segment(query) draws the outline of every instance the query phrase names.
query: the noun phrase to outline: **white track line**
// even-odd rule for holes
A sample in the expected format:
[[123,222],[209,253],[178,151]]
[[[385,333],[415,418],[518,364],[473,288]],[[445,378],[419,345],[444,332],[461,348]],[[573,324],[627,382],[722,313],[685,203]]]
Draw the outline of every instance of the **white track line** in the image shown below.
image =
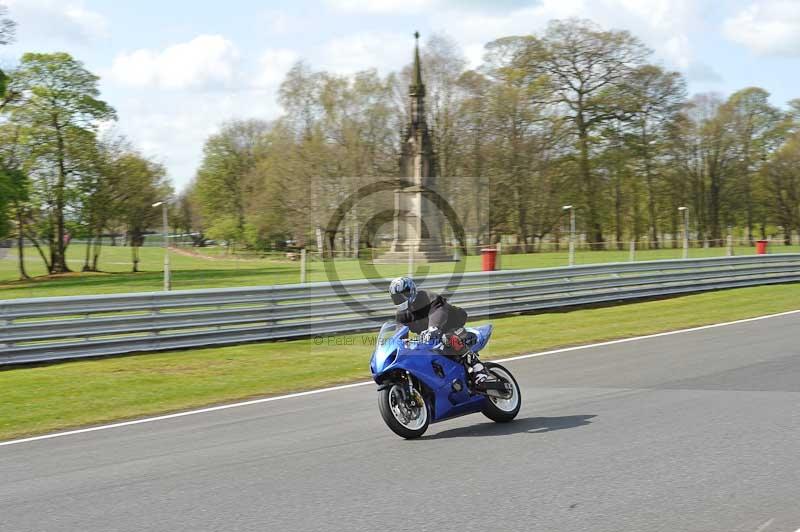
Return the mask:
[[640,336],[620,339],[597,343],[564,348],[549,351],[517,356],[498,360],[498,362],[503,362],[519,360],[553,354],[586,349],[630,342],[672,335],[715,328],[756,321],[800,313],[800,309],[779,313],[727,322],[671,331]]
[[[312,390],[284,395],[257,399],[158,416],[67,431],[1,442],[0,447],[29,442],[122,427],[158,421],[252,405],[346,389],[373,384],[373,381],[361,382]],[[703,330],[762,320],[800,313],[800,310],[779,313],[733,321],[666,332],[609,341],[570,347],[512,357],[496,360],[500,362],[504,362],[520,360],[543,356],[612,345],[648,339]]]
[[312,390],[290,394],[221,405],[176,413],[109,424],[55,433],[8,441],[0,443],[0,447],[10,445],[59,437],[127,426],[134,425],[204,413],[257,404],[333,391],[367,385],[373,382],[368,381]]

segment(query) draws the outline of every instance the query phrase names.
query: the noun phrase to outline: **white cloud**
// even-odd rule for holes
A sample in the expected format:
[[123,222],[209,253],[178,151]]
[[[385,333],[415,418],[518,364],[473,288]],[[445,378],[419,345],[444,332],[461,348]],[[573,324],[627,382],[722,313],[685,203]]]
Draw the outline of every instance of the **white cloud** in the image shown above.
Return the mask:
[[116,105],[120,118],[118,125],[142,152],[164,163],[176,188],[182,189],[195,174],[202,157],[203,145],[210,135],[218,131],[221,124],[230,120],[258,118],[268,120],[276,118],[280,113],[280,107],[275,101],[273,93],[248,90],[219,93],[211,99],[206,94],[190,92],[157,92],[151,97],[131,97],[122,99]]
[[114,59],[111,70],[112,76],[118,83],[135,87],[153,87],[165,89],[201,89],[230,86],[235,80],[239,54],[234,44],[220,35],[201,35],[188,42],[172,45],[160,51],[147,49],[141,49],[128,53],[123,52]]
[[3,4],[8,7],[10,17],[19,23],[20,31],[26,40],[41,38],[47,40],[64,40],[70,42],[86,43],[109,36],[108,21],[104,15],[86,8],[82,0],[67,1],[51,0],[4,0]]
[[766,0],[759,2],[754,2],[732,17],[725,21],[723,26],[724,34],[729,40],[744,45],[759,55],[800,56],[800,3],[796,0]]
[[260,12],[256,17],[258,22],[261,27],[265,27],[269,32],[282,35],[290,33],[303,25],[303,20],[278,9],[267,9]]
[[[268,120],[277,118],[281,111],[276,99],[276,88],[299,55],[292,50],[280,48],[264,50],[260,55],[240,60],[231,43],[219,36],[205,45],[195,43],[199,39],[167,48],[160,52],[145,50],[118,57],[112,69],[112,81],[129,86],[128,96],[115,103],[120,118],[119,126],[144,153],[163,162],[168,169],[170,177],[178,189],[183,188],[194,175],[202,157],[203,146],[208,137],[219,129],[220,125],[230,120],[257,118]],[[198,65],[194,59],[198,50],[209,62]],[[144,98],[138,88],[145,85],[154,89]],[[222,83],[227,90],[214,90]],[[220,61],[226,61],[227,68],[221,68]]]
[[696,59],[689,36],[702,23],[701,8],[695,0],[542,0],[526,7],[504,11],[496,10],[497,14],[457,11],[455,7],[438,18],[449,20],[445,30],[457,40],[462,47],[472,67],[481,63],[483,44],[502,36],[525,34],[542,31],[551,20],[575,17],[591,20],[605,28],[628,30],[655,51],[656,58],[664,62],[667,67],[689,72],[696,69]]
[[444,8],[456,8],[462,11],[480,11],[487,12],[512,10],[520,7],[533,5],[539,3],[539,0],[323,0],[326,5],[336,11],[347,13],[358,13],[408,15],[425,13],[431,13]]
[[106,18],[99,13],[87,9],[80,5],[73,5],[67,4],[64,12],[67,20],[83,29],[86,34],[91,36],[108,37],[108,23]]
[[299,59],[298,54],[292,50],[286,49],[270,49],[263,52],[259,60],[259,64],[258,73],[255,77],[254,86],[260,88],[276,87],[283,79],[285,75],[295,61]]
[[715,70],[712,66],[700,61],[696,61],[691,63],[688,68],[686,73],[687,77],[690,82],[718,84],[722,82],[723,78],[720,73]]
[[[232,42],[219,35],[201,35],[188,42],[170,46],[162,50],[141,50],[117,55],[111,69],[111,82],[131,88],[130,96],[119,101],[116,106],[120,117],[119,127],[130,135],[135,144],[146,154],[162,161],[168,169],[170,177],[178,189],[183,188],[194,175],[201,159],[204,142],[226,121],[243,118],[273,119],[281,113],[275,97],[275,89],[298,55],[290,49],[267,49],[248,63],[240,59],[240,54]],[[141,87],[152,89],[146,99],[138,95]],[[228,90],[214,90],[221,87]]]
[[398,70],[412,59],[413,36],[386,32],[364,32],[333,39],[324,44],[318,51],[319,59],[314,61],[315,66],[342,74],[347,74],[376,67],[384,73],[394,70]]
[[347,12],[394,14],[415,14],[431,8],[438,2],[435,0],[326,0],[326,4],[335,10]]
[[690,65],[692,55],[690,42],[687,35],[681,34],[670,38],[665,41],[660,48],[662,54],[669,63],[684,71],[688,69]]
[[[655,51],[654,61],[663,63],[666,68],[683,71],[692,81],[715,83],[721,81],[720,76],[700,60],[691,37],[699,32],[710,31],[703,16],[708,6],[695,0],[540,0],[495,2],[488,0],[419,0],[406,5],[424,11],[428,16],[425,23],[435,31],[447,34],[459,44],[471,68],[478,67],[482,61],[485,44],[500,37],[542,32],[550,21],[574,17],[591,20],[605,28],[628,30]],[[401,68],[409,62],[413,41],[405,32],[369,31],[334,38],[320,46],[308,57],[315,67],[345,74],[374,67],[384,73]],[[393,0],[370,1],[366,0],[327,0],[329,5],[343,9],[361,9],[367,12],[394,9],[406,9]],[[422,34],[423,42],[428,35]]]

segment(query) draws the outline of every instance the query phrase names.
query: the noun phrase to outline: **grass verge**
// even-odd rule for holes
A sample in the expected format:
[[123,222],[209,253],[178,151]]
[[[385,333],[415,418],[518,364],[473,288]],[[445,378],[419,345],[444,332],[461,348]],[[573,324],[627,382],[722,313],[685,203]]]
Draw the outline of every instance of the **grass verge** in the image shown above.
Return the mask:
[[[252,397],[279,394],[368,378],[369,334],[325,339],[321,344],[313,339],[79,361],[31,367],[22,366],[0,371],[0,440],[84,425],[154,414]],[[495,334],[483,357],[490,358],[672,330],[800,309],[800,284],[737,289],[686,296],[670,299],[559,313],[519,316],[494,320]]]

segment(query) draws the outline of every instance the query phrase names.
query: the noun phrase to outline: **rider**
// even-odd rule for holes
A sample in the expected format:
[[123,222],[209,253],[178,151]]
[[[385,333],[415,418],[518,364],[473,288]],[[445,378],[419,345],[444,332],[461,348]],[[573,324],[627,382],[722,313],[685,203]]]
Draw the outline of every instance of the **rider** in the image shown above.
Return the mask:
[[408,326],[411,331],[419,335],[419,340],[424,343],[432,343],[441,340],[443,345],[449,349],[449,354],[454,355],[466,365],[468,372],[472,374],[476,389],[485,389],[486,383],[497,379],[487,371],[475,353],[469,347],[474,344],[475,338],[474,334],[466,331],[464,327],[468,316],[465,310],[451,304],[441,295],[425,290],[418,290],[413,280],[407,277],[398,277],[391,282],[389,290],[393,302],[397,309],[395,318],[398,323]]

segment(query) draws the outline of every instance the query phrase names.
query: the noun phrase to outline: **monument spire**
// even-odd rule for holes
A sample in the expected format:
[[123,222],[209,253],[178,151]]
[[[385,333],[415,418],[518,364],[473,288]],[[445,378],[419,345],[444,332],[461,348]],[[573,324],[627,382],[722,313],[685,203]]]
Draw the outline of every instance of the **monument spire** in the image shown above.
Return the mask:
[[412,82],[410,90],[411,95],[424,96],[425,92],[425,88],[422,81],[421,64],[419,50],[419,32],[414,32],[415,42],[414,58],[413,65]]
[[415,42],[412,71],[412,77],[409,89],[411,128],[412,132],[418,128],[424,129],[425,117],[424,97],[425,95],[425,86],[422,80],[422,71],[419,48],[419,32],[414,32]]

